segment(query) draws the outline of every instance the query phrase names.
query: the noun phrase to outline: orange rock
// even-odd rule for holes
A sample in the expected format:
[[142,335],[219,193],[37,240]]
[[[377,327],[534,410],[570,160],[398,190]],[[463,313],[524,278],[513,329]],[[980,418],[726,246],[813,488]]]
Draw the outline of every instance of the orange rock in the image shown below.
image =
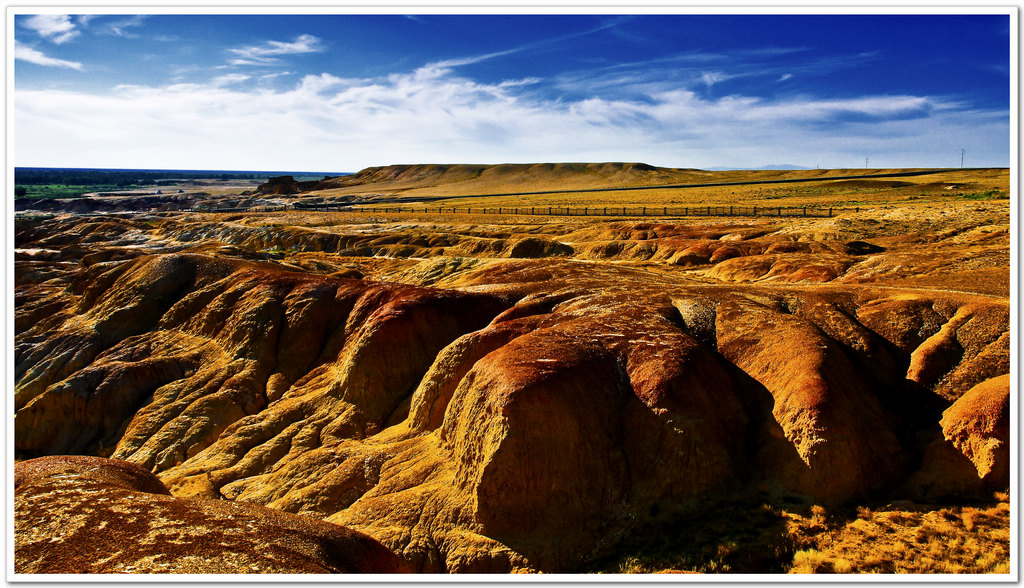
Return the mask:
[[[900,290],[832,280],[857,263],[859,280],[904,262],[899,244],[884,240],[887,251],[857,259],[839,219],[808,240],[765,223],[695,224],[585,221],[572,235],[551,226],[461,227],[457,232],[379,224],[290,227],[249,215],[160,217],[160,234],[188,252],[142,256],[140,248],[91,248],[151,229],[138,220],[56,221],[21,236],[63,265],[20,272],[16,309],[15,444],[20,457],[62,450],[115,456],[156,473],[173,495],[189,504],[245,510],[249,503],[337,523],[375,538],[416,572],[572,571],[613,550],[617,542],[665,513],[677,513],[720,493],[769,486],[837,502],[893,488],[920,462],[919,482],[966,475],[947,491],[972,493],[1002,477],[1001,425],[990,427],[989,394],[963,392],[1009,370],[1008,305],[1001,300],[925,290]],[[164,502],[154,507],[148,494],[140,503],[156,513],[153,525],[179,529]],[[387,277],[394,283],[331,277],[338,275]],[[941,427],[950,437],[923,451]],[[394,169],[380,173],[416,176],[427,170]],[[920,484],[910,497],[943,489]],[[275,570],[284,559],[252,562]],[[507,259],[514,252],[548,258]],[[683,270],[672,263],[709,266]]]
[[1010,482],[1010,416],[1009,412],[1010,376],[1007,374],[982,382],[965,393],[944,412],[940,421],[941,433],[926,449],[920,470],[915,473],[909,484],[911,491],[928,498],[944,498],[952,496],[975,496],[988,497],[992,491],[1008,489]]
[[791,315],[773,311],[757,302],[737,298],[719,304],[716,325],[719,350],[728,359],[760,383],[774,398],[773,415],[781,434],[769,439],[759,458],[766,474],[777,479],[790,490],[822,499],[845,500],[883,486],[899,470],[902,447],[889,427],[885,412],[872,388],[836,344],[813,324]]
[[336,525],[248,504],[171,497],[155,476],[133,464],[93,457],[57,456],[16,463],[14,569],[17,574],[118,573],[393,573],[405,571],[395,555],[368,536]]

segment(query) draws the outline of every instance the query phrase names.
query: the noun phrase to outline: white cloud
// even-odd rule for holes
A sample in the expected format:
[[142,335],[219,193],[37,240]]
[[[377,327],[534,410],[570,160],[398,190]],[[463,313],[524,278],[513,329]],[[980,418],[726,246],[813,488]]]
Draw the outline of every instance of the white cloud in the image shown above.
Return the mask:
[[130,31],[131,28],[138,27],[142,25],[146,17],[145,15],[137,15],[129,18],[120,20],[106,24],[106,32],[115,36],[130,39],[136,39],[141,37],[141,35]]
[[252,66],[273,65],[277,60],[261,60],[263,61],[248,59],[232,59],[228,61],[228,65],[241,66]]
[[789,73],[785,73],[779,77],[778,82],[782,82],[790,79],[794,76],[793,75]]
[[277,56],[322,52],[325,48],[318,37],[308,34],[299,35],[293,42],[268,41],[262,45],[229,49],[229,52],[239,57],[228,62],[234,65],[269,65],[278,62]]
[[287,71],[283,71],[281,72],[277,72],[260,75],[259,78],[262,80],[269,80],[283,76],[294,75],[293,72]]
[[79,35],[78,31],[68,15],[58,15],[45,14],[41,15],[37,15],[27,18],[22,22],[23,26],[36,32],[39,36],[56,44],[61,44],[66,42]]
[[646,94],[643,99],[589,97],[579,100],[547,99],[530,84],[477,82],[442,68],[428,67],[375,79],[343,78],[329,74],[308,75],[286,90],[237,84],[246,80],[240,75],[222,76],[207,84],[176,84],[159,87],[124,86],[108,94],[15,90],[15,165],[354,171],[375,164],[432,162],[642,161],[656,165],[696,167],[782,163],[829,167],[858,167],[868,155],[876,165],[898,167],[954,165],[963,144],[975,153],[977,165],[1008,165],[1009,119],[1006,111],[971,111],[958,104],[927,96],[868,96],[850,99],[826,99],[810,96],[774,100],[738,95],[712,99],[683,88]]
[[726,80],[732,77],[721,72],[716,71],[712,72],[702,72],[700,79],[708,87]]
[[58,67],[74,69],[80,71],[83,69],[82,63],[64,60],[50,57],[35,49],[22,44],[16,40],[14,50],[14,59],[20,60],[39,65],[53,67]]
[[241,83],[251,78],[249,75],[241,74],[226,74],[212,79],[212,85],[216,87],[220,87],[228,85]]

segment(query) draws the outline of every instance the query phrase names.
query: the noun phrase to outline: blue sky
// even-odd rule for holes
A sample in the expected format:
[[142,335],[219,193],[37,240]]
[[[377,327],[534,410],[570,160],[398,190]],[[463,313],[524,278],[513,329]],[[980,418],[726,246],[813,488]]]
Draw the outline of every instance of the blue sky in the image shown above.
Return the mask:
[[481,163],[583,161],[637,161],[671,167],[757,167],[774,163],[826,168],[869,167],[958,167],[963,147],[967,166],[1010,165],[1010,17],[1006,15],[696,15],[692,14],[460,15],[170,15],[74,15],[25,13],[14,19],[14,164],[18,166],[355,171],[368,166],[401,163]]

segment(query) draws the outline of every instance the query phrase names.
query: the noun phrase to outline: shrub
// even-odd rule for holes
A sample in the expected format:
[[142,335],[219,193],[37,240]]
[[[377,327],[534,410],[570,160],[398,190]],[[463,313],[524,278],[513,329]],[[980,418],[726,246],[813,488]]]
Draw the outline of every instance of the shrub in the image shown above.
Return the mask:
[[822,553],[815,549],[799,550],[794,555],[792,573],[816,573],[824,562],[824,557]]
[[833,571],[838,574],[847,574],[853,572],[853,566],[851,562],[843,558],[839,558],[832,563]]

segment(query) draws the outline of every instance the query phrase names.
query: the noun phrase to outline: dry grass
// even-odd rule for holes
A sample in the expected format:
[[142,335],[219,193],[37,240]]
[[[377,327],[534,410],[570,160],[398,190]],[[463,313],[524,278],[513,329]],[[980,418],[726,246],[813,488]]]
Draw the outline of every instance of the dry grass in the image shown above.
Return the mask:
[[1006,574],[1009,569],[1009,498],[1007,493],[995,493],[993,504],[950,506],[938,508],[909,504],[896,504],[874,509],[862,506],[857,508],[851,521],[834,521],[825,533],[817,532],[819,516],[787,513],[792,535],[811,537],[811,546],[794,554],[790,573],[847,573]]
[[[328,197],[358,197],[373,201],[413,198],[444,198],[437,203],[450,207],[562,207],[643,206],[658,207],[726,205],[773,207],[777,206],[874,207],[895,203],[972,201],[1009,198],[1009,170],[952,170],[916,176],[853,180],[828,179],[833,177],[883,174],[910,170],[848,170],[736,171],[665,170],[662,178],[656,181],[613,175],[602,177],[589,173],[568,174],[524,172],[446,183],[441,179],[431,181],[379,183],[320,191],[312,195]],[[572,191],[657,184],[705,184],[699,187],[679,188],[656,188],[622,191]],[[816,180],[796,183],[715,186],[709,184],[782,180],[786,179]],[[522,192],[559,191],[547,194],[522,194]]]
[[787,532],[787,521],[782,510],[770,504],[753,502],[748,499],[724,498],[717,502],[707,502],[689,514],[663,517],[659,522],[652,522],[617,549],[617,554],[585,571],[608,573],[645,574],[660,573],[781,573],[787,570],[798,546],[793,544]]
[[993,503],[969,505],[930,505],[899,503],[879,507],[837,507],[759,504],[726,500],[718,504],[705,505],[699,512],[641,532],[615,556],[592,571],[631,574],[672,573],[732,573],[937,574],[1009,574],[1009,494],[996,492]]

